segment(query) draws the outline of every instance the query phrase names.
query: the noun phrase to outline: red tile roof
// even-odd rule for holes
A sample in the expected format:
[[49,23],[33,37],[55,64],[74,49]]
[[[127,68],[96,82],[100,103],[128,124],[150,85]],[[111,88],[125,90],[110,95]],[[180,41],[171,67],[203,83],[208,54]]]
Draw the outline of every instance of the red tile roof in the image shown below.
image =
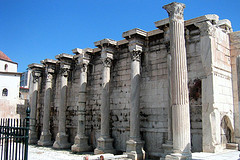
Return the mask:
[[0,52],[0,59],[8,61],[12,61],[8,56],[1,51]]

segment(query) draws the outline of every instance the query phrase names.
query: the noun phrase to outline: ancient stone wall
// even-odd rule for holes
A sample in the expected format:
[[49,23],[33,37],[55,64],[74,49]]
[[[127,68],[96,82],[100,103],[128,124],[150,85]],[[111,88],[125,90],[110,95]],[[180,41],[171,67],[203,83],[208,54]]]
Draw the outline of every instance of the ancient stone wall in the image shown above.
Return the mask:
[[[233,125],[233,106],[232,83],[230,53],[229,37],[225,30],[215,25],[213,26],[215,30],[214,36],[206,41],[201,29],[196,23],[199,20],[202,24],[202,19],[209,21],[206,17],[202,17],[185,22],[185,39],[187,59],[189,100],[190,108],[190,119],[192,151],[203,151],[203,136],[208,135],[203,130],[203,126],[208,124],[203,122],[203,97],[205,104],[212,104],[214,112],[209,111],[210,115],[215,116],[212,122],[220,128],[222,118],[227,115]],[[166,43],[165,34],[159,29],[149,32],[144,44],[145,47],[141,57],[141,79],[139,87],[140,89],[140,123],[141,139],[145,141],[144,149],[148,155],[161,156],[164,151],[163,145],[168,141],[168,117],[170,104],[169,99],[169,72],[168,59],[169,49]],[[130,112],[131,74],[131,56],[129,50],[128,41],[122,40],[117,42],[117,48],[113,55],[112,65],[110,69],[110,134],[113,139],[114,148],[120,152],[126,152],[126,143],[129,138],[130,132]],[[103,69],[100,49],[95,49],[90,55],[90,61],[88,65],[86,101],[86,112],[85,116],[86,122],[85,129],[89,144],[96,148],[97,146],[97,140],[100,136],[101,122],[101,111],[100,113],[102,89]],[[71,69],[68,74],[67,105],[66,114],[66,125],[69,143],[73,144],[77,133],[78,119],[77,111],[79,106],[80,72],[80,66],[76,64],[76,59],[72,59]],[[52,93],[50,121],[50,131],[52,135],[53,142],[58,132],[58,125],[59,119],[58,114],[61,101],[60,84],[61,77],[58,64],[57,63],[54,75]],[[45,87],[46,75],[43,74],[41,85],[39,90],[37,120],[38,132],[42,130]],[[221,143],[221,137],[224,133],[224,128],[214,135]],[[209,47],[211,51],[203,48],[203,44],[208,44],[204,47]],[[206,71],[208,66],[212,67],[211,72]],[[205,59],[209,53],[211,58]],[[208,97],[211,92],[210,98]]]

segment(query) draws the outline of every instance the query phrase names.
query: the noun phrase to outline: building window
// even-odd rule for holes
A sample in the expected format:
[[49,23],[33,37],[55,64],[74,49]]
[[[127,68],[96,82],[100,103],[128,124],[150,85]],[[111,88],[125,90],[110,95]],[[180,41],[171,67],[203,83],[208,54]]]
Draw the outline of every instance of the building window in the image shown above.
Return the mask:
[[5,64],[4,69],[6,71],[8,71],[8,66],[9,65]]
[[8,91],[5,87],[2,92],[2,96],[8,96]]

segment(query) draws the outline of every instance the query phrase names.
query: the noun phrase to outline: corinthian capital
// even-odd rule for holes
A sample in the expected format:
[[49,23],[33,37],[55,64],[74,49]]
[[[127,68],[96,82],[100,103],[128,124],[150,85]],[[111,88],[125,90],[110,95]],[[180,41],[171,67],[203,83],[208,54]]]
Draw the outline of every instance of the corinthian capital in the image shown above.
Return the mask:
[[103,57],[102,62],[104,67],[111,67],[112,61],[112,59],[108,57],[104,58]]
[[52,80],[54,72],[55,72],[56,66],[57,61],[56,60],[48,59],[44,59],[46,60],[42,60],[41,63],[44,65],[45,69],[46,78],[48,78],[46,80],[50,82]]
[[41,77],[42,76],[43,66],[44,65],[33,63],[29,65],[28,66],[31,71],[32,69],[32,74],[31,72],[33,79],[33,83],[38,82],[39,77]]
[[185,6],[185,4],[181,3],[174,2],[163,6],[164,9],[168,12],[170,20],[183,20],[183,13]]
[[77,55],[74,55],[74,59],[75,59],[77,65],[80,67],[82,73],[83,72],[87,72],[87,68],[90,61],[90,57],[92,56],[90,56],[93,51],[93,49],[89,48],[82,49],[76,48],[71,51]]
[[81,71],[82,72],[87,72],[88,64],[89,63],[83,63],[80,65]]
[[139,61],[140,63],[141,59],[141,55],[142,51],[140,50],[132,50],[131,53],[131,57],[132,61]]
[[100,48],[101,50],[101,59],[103,63],[103,66],[106,67],[111,67],[112,62],[113,58],[113,55],[116,49],[117,41],[109,39],[105,39],[98,41],[94,43],[95,45],[96,46]]
[[70,72],[70,65],[66,65],[62,64],[60,66],[60,74],[65,77],[69,76],[68,75],[69,70]]
[[41,78],[41,72],[43,71],[38,70],[34,70],[32,71],[33,83],[37,83],[39,79],[40,76]]
[[215,34],[216,28],[210,21],[207,21],[203,22],[194,24],[198,27],[199,27],[201,37],[202,36],[213,36],[214,38]]

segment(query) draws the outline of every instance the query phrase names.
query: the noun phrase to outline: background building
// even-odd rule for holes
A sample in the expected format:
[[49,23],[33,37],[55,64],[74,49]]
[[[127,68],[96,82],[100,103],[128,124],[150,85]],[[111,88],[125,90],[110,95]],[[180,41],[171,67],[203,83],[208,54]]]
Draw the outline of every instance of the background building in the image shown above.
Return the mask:
[[17,112],[17,104],[19,104],[20,103],[19,98],[19,91],[20,79],[21,73],[18,73],[17,70],[18,65],[17,63],[12,61],[8,56],[1,51],[0,52],[0,99],[0,108],[1,106],[0,113],[0,118],[11,117],[9,118],[18,117]]
[[20,99],[29,99],[29,85],[31,70],[27,70],[26,72],[23,72],[20,78],[20,96],[19,94]]

